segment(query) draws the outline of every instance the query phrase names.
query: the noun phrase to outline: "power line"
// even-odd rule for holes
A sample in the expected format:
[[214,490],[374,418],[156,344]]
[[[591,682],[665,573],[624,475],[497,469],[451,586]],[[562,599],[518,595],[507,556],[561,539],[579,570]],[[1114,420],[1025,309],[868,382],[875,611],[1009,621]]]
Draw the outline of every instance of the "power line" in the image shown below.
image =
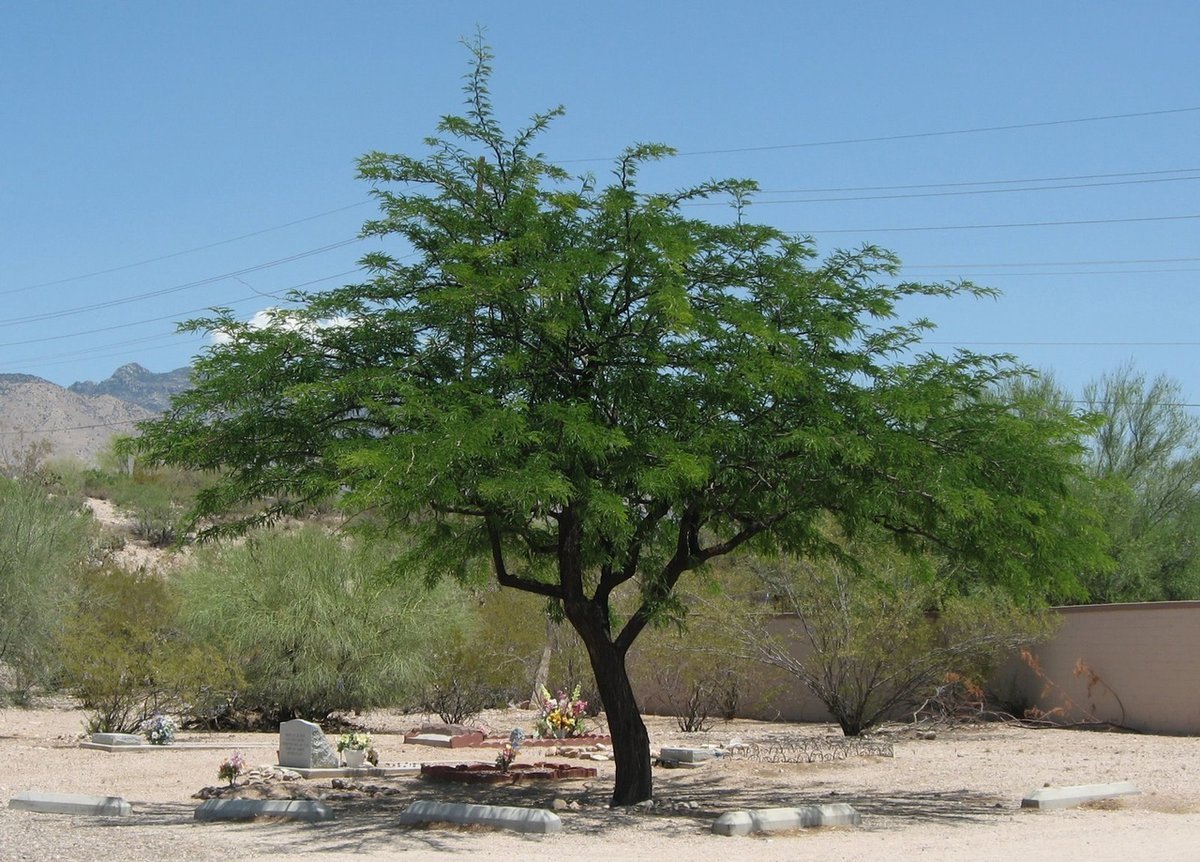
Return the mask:
[[1047,261],[1020,263],[1007,262],[971,263],[903,264],[904,269],[952,269],[1016,267],[1045,266],[1115,265],[1155,263],[1200,262],[1200,257],[1173,257],[1175,258],[1087,260],[1063,261]]
[[933,183],[898,185],[783,189],[758,189],[759,194],[777,194],[794,193],[798,194],[873,191],[896,191],[935,188],[950,188],[985,185],[994,185],[1102,179],[1142,176],[1156,176],[1165,174],[1191,173],[1200,171],[1200,167],[1191,168],[1079,175],[1057,176],[998,180],[964,181],[945,183]]
[[[210,310],[214,307],[210,305],[180,311],[161,316],[92,329],[19,341],[0,343],[0,348],[19,346],[65,339],[128,328],[145,324],[177,319],[182,315],[199,313]],[[358,270],[350,270],[282,288],[284,290],[295,290],[357,273]],[[255,295],[229,300],[222,304],[234,305],[260,298],[265,294],[255,290]]]
[[[677,156],[717,155],[846,145],[920,139],[1048,127],[1179,114],[1200,111],[1200,107],[1186,107],[1180,108],[1065,119],[925,132],[852,138],[834,139],[784,144],[687,151],[678,151]],[[594,157],[590,158],[563,160],[561,164],[606,161],[612,161],[612,157]]]
[[6,436],[40,434],[114,427],[131,426],[142,420],[138,419],[106,422],[74,426],[65,426],[35,429],[15,430],[0,430],[0,436]]
[[96,271],[1,291],[0,295],[7,295],[41,288],[61,285],[102,275],[110,274],[206,250],[290,227],[320,218],[366,205],[373,201],[363,201],[299,218],[289,222],[261,229],[237,236],[190,248],[173,252],[150,258]]
[[[753,198],[748,202],[752,205],[768,205],[914,199],[1031,192],[1149,184],[1200,180],[1199,176],[1193,176],[1053,185],[1010,188],[984,189],[878,195],[840,196],[834,197],[767,200]],[[694,201],[682,205],[695,207],[706,206],[729,206],[726,201]]]
[[78,306],[54,312],[48,312],[0,321],[0,327],[51,320],[82,313],[104,309],[191,289],[291,262],[323,253],[362,241],[363,237],[355,237],[239,270],[157,290],[84,306]]
[[[93,359],[128,356],[128,347],[140,342],[149,343],[156,341],[170,340],[171,342],[144,349],[139,347],[138,354],[140,356],[146,353],[165,350],[177,350],[181,346],[176,333],[168,333],[116,344],[119,349],[109,349],[112,345],[106,345],[78,351],[53,354],[43,359],[29,360],[27,364],[35,362],[39,367],[64,365],[74,363],[84,356]],[[196,350],[201,349],[204,345],[200,343]]]
[[1162,216],[1106,219],[1072,220],[1037,222],[984,224],[950,225],[912,227],[850,228],[786,232],[798,236],[838,233],[881,233],[989,229],[1059,226],[1177,221],[1200,219],[1200,215],[1178,215],[1176,216]]
[[1062,347],[1193,347],[1200,346],[1200,341],[1016,341],[1008,340],[986,341],[935,341],[923,340],[921,344],[935,346],[985,346],[990,347],[1013,346]]
[[[1007,272],[975,272],[969,274],[971,278],[998,278],[1036,276],[1101,276],[1131,274],[1164,274],[1190,272],[1200,272],[1200,268],[1160,268],[1158,269],[1125,269],[1121,270],[1051,271]],[[938,275],[926,273],[925,277],[934,278]]]

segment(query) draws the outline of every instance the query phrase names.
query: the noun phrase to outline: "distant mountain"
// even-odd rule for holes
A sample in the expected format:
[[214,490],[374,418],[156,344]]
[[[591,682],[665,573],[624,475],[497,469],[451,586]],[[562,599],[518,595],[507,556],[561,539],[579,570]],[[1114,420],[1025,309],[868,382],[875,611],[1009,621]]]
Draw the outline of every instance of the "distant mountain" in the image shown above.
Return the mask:
[[171,396],[190,387],[190,368],[185,367],[162,373],[151,372],[136,363],[129,363],[117,369],[110,378],[98,383],[87,381],[73,383],[68,388],[70,392],[84,396],[108,395],[155,413],[162,413],[168,408]]
[[22,459],[22,454],[44,442],[49,445],[51,457],[73,458],[88,464],[95,464],[97,455],[106,448],[114,435],[135,432],[134,423],[158,414],[162,410],[152,410],[107,394],[90,395],[77,393],[35,376],[22,374],[2,374],[0,378],[0,463],[15,463]]

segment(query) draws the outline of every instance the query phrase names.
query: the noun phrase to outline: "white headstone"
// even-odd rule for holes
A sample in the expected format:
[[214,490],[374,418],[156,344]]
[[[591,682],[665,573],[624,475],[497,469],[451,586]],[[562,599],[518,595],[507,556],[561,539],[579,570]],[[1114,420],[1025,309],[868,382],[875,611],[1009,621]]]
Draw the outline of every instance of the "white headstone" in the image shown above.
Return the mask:
[[300,719],[280,723],[279,766],[306,769],[319,768],[336,768],[339,764],[337,753],[329,743],[319,725]]

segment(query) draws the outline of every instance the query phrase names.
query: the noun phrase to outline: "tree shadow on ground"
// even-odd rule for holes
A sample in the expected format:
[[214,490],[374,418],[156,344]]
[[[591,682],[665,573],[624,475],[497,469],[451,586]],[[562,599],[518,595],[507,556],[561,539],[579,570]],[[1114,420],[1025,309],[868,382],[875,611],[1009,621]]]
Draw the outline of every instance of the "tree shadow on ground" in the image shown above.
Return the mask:
[[[609,809],[610,779],[497,786],[464,785],[411,778],[362,782],[357,792],[335,793],[325,800],[335,813],[334,821],[307,823],[291,821],[197,823],[194,818],[195,803],[137,804],[133,817],[109,820],[109,827],[150,826],[222,830],[241,839],[254,839],[256,856],[284,855],[305,852],[349,853],[420,848],[450,852],[470,844],[486,827],[439,824],[411,827],[398,824],[400,813],[415,799],[503,806],[550,808],[559,799],[564,831],[600,836],[611,831],[633,827],[655,834],[705,834],[719,815],[732,810],[789,807],[837,802],[853,805],[863,816],[863,830],[893,829],[922,824],[968,825],[1015,814],[1017,805],[998,797],[965,790],[943,792],[924,790],[841,791],[822,784],[793,789],[763,778],[730,775],[716,765],[696,770],[663,770],[656,773],[655,806],[638,809]],[[527,835],[535,843],[541,836]]]

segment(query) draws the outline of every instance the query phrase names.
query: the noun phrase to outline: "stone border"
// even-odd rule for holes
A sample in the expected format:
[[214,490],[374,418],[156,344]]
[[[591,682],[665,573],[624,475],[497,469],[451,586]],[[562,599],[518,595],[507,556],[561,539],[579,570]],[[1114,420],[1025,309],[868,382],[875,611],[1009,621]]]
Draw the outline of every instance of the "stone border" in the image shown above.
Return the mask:
[[501,770],[493,763],[422,763],[419,774],[422,779],[438,782],[473,784],[557,783],[596,779],[598,769],[566,763],[555,763],[542,761],[531,763],[513,763],[506,772]]
[[102,816],[129,816],[132,812],[132,805],[121,797],[22,791],[9,800],[9,808],[44,813]]
[[445,822],[457,824],[476,824],[520,832],[541,834],[558,833],[562,831],[562,820],[550,810],[511,806],[498,806],[462,803],[449,803],[426,800],[415,800],[400,814],[399,823],[406,825],[412,825]]
[[420,732],[405,734],[404,739],[404,744],[423,745],[434,747],[447,748],[475,747],[483,743],[485,736],[482,731],[472,731],[455,735]]
[[1120,796],[1140,794],[1140,789],[1130,782],[1112,783],[1042,788],[1031,793],[1021,800],[1021,809],[1054,810],[1075,807],[1088,802]]
[[98,750],[110,753],[123,753],[127,752],[144,753],[150,751],[179,750],[226,750],[275,749],[276,745],[270,742],[252,743],[245,743],[238,741],[232,741],[224,743],[194,742],[180,742],[167,745],[154,745],[144,742],[137,744],[112,744],[87,741],[81,741],[77,746],[82,749]]
[[726,812],[713,823],[712,832],[723,836],[742,836],[754,833],[765,833],[794,830],[809,827],[856,826],[861,824],[861,814],[845,802],[832,804],[804,806],[797,808],[779,808]]
[[[522,747],[542,747],[551,748],[556,747],[567,748],[586,749],[596,745],[612,746],[611,735],[585,735],[583,736],[542,738],[527,736],[522,743]],[[509,740],[505,738],[487,738],[477,747],[490,748],[502,748]]]
[[303,779],[350,778],[360,777],[369,778],[380,778],[418,775],[421,770],[421,763],[404,763],[377,766],[308,768],[298,767],[277,767],[297,773]]
[[229,820],[253,820],[259,818],[277,818],[313,822],[334,820],[333,811],[322,802],[304,799],[209,799],[195,809],[194,819],[205,822]]

